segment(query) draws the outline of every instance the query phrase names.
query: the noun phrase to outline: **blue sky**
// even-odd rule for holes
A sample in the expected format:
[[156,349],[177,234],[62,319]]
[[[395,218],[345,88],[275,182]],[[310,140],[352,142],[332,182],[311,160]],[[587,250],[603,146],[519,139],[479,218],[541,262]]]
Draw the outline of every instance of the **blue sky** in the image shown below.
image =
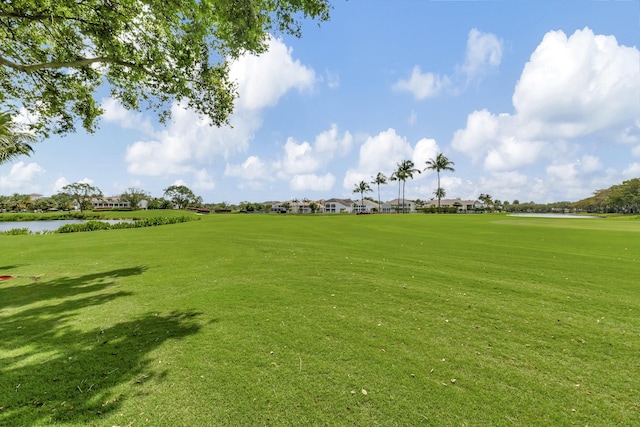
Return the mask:
[[[142,188],[158,198],[170,184],[185,184],[206,202],[228,202],[359,197],[352,192],[355,184],[382,172],[389,177],[398,162],[409,158],[422,170],[427,160],[442,152],[455,163],[455,172],[442,174],[442,185],[448,197],[474,199],[486,192],[496,199],[545,202],[583,199],[595,191],[640,175],[640,3],[636,1],[499,1],[335,0],[331,20],[320,25],[307,21],[301,39],[277,35],[271,40],[269,52],[259,57],[247,56],[232,64],[232,74],[238,81],[240,94],[232,120],[233,128],[215,128],[175,104],[172,122],[162,127],[152,112],[129,112],[105,96],[109,92],[97,93],[106,111],[97,132],[54,137],[37,144],[35,154],[0,165],[0,194],[33,193],[51,195],[70,182],[90,182],[108,195],[116,195],[130,187]],[[430,200],[437,186],[435,173],[427,170],[407,183],[406,198]],[[388,200],[398,196],[394,183],[381,187],[382,199]]]

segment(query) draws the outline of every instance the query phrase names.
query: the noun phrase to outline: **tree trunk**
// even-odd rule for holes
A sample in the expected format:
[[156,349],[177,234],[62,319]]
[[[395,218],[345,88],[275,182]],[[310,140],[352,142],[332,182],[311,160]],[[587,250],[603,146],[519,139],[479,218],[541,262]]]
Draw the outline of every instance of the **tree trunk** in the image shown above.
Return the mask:
[[439,171],[437,171],[438,184],[437,188],[438,196],[438,214],[441,213],[440,206],[440,199],[441,201],[440,192],[440,180]]

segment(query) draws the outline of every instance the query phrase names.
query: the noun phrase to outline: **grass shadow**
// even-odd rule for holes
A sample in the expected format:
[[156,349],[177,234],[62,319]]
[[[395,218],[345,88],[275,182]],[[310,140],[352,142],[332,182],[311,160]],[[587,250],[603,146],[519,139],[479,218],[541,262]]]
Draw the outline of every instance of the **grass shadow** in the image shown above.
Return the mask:
[[197,332],[200,328],[196,320],[198,313],[150,313],[109,325],[90,330],[79,328],[82,319],[104,304],[132,293],[109,289],[122,276],[143,274],[146,268],[136,267],[74,277],[58,278],[54,280],[20,283],[0,289],[0,399],[0,425],[44,425],[62,423],[92,425],[101,418],[118,409],[124,401],[133,396],[140,384],[162,376],[156,365],[152,366],[149,353],[170,340],[177,340]]
[[76,277],[64,277],[47,280],[46,276],[37,280],[19,277],[10,282],[0,283],[0,309],[12,307],[22,307],[40,301],[51,299],[64,299],[103,290],[115,284],[118,278],[139,275],[146,271],[146,267],[135,267],[112,270],[98,273],[94,273]]

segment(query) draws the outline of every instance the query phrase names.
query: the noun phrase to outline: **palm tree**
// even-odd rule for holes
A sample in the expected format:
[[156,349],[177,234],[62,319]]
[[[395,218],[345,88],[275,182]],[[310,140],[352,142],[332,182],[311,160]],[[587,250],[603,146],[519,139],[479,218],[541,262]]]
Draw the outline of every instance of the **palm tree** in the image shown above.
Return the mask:
[[371,178],[375,179],[370,183],[372,184],[376,184],[378,189],[378,210],[379,214],[381,212],[380,191],[380,185],[383,184],[387,184],[387,178],[382,172],[378,172],[378,173],[375,178],[373,177]]
[[[446,196],[446,192],[443,187],[438,187],[434,193],[433,194],[438,198],[438,202],[439,202],[441,198],[442,198]],[[438,214],[440,211],[440,204],[438,203]]]
[[452,167],[455,163],[449,160],[443,153],[439,153],[434,160],[433,158],[426,161],[427,166],[424,170],[436,170],[438,183],[436,192],[434,193],[438,198],[438,212],[440,212],[440,204],[441,196],[437,195],[440,193],[444,193],[444,191],[441,187],[440,182],[440,171],[449,171],[453,172],[456,170]]
[[396,213],[400,212],[399,211],[400,203],[400,188],[401,190],[400,184],[402,180],[400,177],[398,169],[391,174],[390,181],[398,181],[398,194],[396,208]]
[[405,160],[397,164],[398,170],[397,169],[398,177],[402,182],[402,212],[405,213],[405,186],[407,178],[413,179],[413,174],[416,172],[421,173],[420,169],[416,169],[413,161],[409,160]]
[[374,191],[370,188],[369,184],[364,181],[360,181],[360,183],[356,185],[353,191],[354,193],[358,193],[358,191],[361,195],[361,202],[359,210],[362,211],[364,210],[363,196],[365,192],[369,192]]
[[493,203],[492,197],[491,195],[482,193],[479,197],[478,200],[479,200],[483,203],[484,207],[488,207],[492,212],[493,208]]
[[4,111],[0,113],[0,164],[10,160],[21,155],[30,155],[33,151],[32,147],[28,144],[37,141],[33,134],[18,129],[9,112],[8,111]]

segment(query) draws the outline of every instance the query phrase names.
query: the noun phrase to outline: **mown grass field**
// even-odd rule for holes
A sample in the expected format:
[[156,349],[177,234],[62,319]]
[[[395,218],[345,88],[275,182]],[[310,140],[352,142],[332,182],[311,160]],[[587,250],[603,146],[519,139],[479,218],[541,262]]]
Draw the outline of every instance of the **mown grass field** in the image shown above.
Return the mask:
[[0,275],[42,276],[37,282],[26,276],[0,282],[0,426],[278,426],[539,425],[640,426],[640,219],[629,217],[598,219],[548,219],[507,217],[502,215],[410,215],[353,216],[239,215],[203,215],[199,221],[150,228],[65,234],[0,236]]

